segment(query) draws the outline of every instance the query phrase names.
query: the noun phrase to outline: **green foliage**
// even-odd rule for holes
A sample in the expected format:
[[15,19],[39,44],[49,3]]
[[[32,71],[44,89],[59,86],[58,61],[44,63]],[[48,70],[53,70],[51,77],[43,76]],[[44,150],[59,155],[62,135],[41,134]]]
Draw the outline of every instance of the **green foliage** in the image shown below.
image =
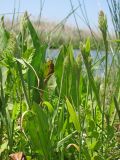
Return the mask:
[[31,144],[31,148],[34,152],[39,154],[43,156],[45,159],[49,159],[50,151],[50,136],[49,132],[47,116],[42,110],[39,105],[35,104],[33,104],[31,111],[29,111],[25,112],[25,113],[22,120],[22,125],[24,129],[24,131],[30,142],[29,143]]
[[60,96],[64,97],[66,96],[71,98],[76,107],[79,100],[79,94],[78,92],[79,84],[81,69],[81,62],[75,60],[73,53],[73,49],[71,44],[67,45],[69,46],[64,46],[61,50],[59,55],[56,61],[55,68],[55,73],[57,85],[59,90],[61,94]]
[[89,81],[92,89],[94,93],[96,100],[98,104],[99,109],[101,112],[100,102],[99,91],[96,85],[96,83],[94,79],[91,67],[92,66],[91,63],[90,47],[90,41],[88,38],[87,41],[85,45],[83,44],[81,44],[80,49],[81,47],[81,52],[84,62],[87,72]]
[[70,114],[70,118],[75,127],[75,128],[79,133],[80,131],[80,126],[78,118],[76,113],[73,107],[67,98],[66,102],[69,114]]
[[[47,45],[41,42],[26,12],[21,22],[21,29],[17,36],[14,32],[8,32],[5,28],[3,18],[1,22],[0,31],[1,35],[0,40],[1,44],[0,49],[0,124],[1,129],[0,136],[0,159],[4,159],[7,160],[11,153],[16,153],[20,151],[24,153],[28,159],[52,160],[56,159],[60,160],[67,159],[93,160],[98,159],[118,159],[120,154],[119,144],[120,140],[119,136],[120,124],[120,111],[119,107],[120,99],[120,68],[117,57],[117,54],[111,55],[112,61],[107,61],[108,55],[108,46],[107,33],[105,38],[103,35],[103,41],[105,48],[105,54],[101,56],[97,54],[96,58],[92,57],[90,43],[90,39],[80,45],[80,52],[76,58],[74,55],[73,45],[71,43],[66,45],[61,46],[58,50],[59,54],[55,61],[50,60],[46,62],[46,53]],[[103,34],[103,28],[106,32],[106,17],[102,15],[100,22],[100,28]],[[97,69],[101,69],[101,66],[106,72],[102,75],[98,75],[102,72],[97,72]],[[48,63],[52,64],[52,72],[50,72],[50,66]]]
[[[36,76],[31,68],[28,69],[27,76],[27,80],[29,92],[30,92],[31,88],[31,86],[37,88],[42,87],[43,83],[43,64],[45,63],[46,49],[47,45],[41,45],[37,34],[27,14],[28,13],[25,13],[23,18],[21,22],[21,29],[19,37],[20,41],[21,51],[23,56],[29,56],[30,58],[30,54],[32,56],[30,64],[36,72],[39,77],[41,83],[39,84],[37,84],[37,81]],[[40,101],[40,95],[38,91],[39,90],[32,89],[32,101],[36,101],[34,102],[39,103]],[[34,53],[33,51],[34,48]]]

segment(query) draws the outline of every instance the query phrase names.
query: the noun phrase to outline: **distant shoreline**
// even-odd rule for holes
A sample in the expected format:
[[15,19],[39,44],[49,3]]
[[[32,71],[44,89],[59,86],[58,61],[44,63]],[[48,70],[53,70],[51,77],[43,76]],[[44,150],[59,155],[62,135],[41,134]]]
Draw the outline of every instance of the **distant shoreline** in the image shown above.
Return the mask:
[[[99,32],[95,32],[91,30],[92,31],[85,29],[86,30],[82,29],[80,31],[81,37],[79,36],[77,28],[73,27],[74,26],[70,27],[69,25],[66,25],[54,22],[46,21],[41,21],[39,24],[39,21],[35,20],[34,22],[32,19],[32,22],[39,36],[41,42],[46,43],[48,43],[50,48],[55,49],[59,48],[61,45],[70,43],[71,42],[73,46],[74,49],[78,49],[80,45],[80,41],[84,42],[88,37],[90,38],[91,42],[91,49],[96,49],[97,47],[101,47],[101,50],[103,47],[103,42]],[[14,22],[12,30],[16,32],[20,31],[19,24],[20,23]],[[8,18],[6,21],[5,19],[5,24],[8,29],[10,29],[12,24],[12,20],[11,22]]]

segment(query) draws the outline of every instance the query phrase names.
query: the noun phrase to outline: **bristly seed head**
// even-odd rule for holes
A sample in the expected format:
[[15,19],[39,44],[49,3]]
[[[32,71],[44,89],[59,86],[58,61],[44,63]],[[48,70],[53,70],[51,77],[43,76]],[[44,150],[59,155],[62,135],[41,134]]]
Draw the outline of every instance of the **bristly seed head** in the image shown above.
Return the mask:
[[99,29],[100,29],[102,33],[106,34],[108,26],[107,25],[107,20],[106,16],[102,10],[101,10],[99,14],[98,22],[99,24]]

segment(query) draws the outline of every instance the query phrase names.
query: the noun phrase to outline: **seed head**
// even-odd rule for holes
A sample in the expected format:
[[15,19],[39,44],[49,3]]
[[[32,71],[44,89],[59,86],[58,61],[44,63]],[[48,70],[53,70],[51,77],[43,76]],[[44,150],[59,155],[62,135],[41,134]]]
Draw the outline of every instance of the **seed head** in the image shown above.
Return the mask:
[[107,20],[106,16],[102,10],[101,10],[99,14],[98,22],[99,24],[99,28],[101,31],[101,32],[105,34],[107,31],[107,26],[108,28],[107,24]]
[[76,61],[79,69],[80,67],[81,69],[82,63],[82,59],[81,54],[78,54],[77,59],[76,57]]

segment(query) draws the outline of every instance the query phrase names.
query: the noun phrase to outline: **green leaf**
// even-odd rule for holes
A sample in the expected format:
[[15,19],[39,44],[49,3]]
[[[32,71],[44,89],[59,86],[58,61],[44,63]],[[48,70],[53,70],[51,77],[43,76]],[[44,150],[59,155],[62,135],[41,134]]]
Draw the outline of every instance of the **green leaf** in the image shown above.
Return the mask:
[[85,141],[87,142],[87,147],[88,145],[89,150],[96,151],[98,151],[102,145],[102,143],[98,140],[95,139],[97,138],[92,138],[92,144],[90,140]]
[[54,110],[53,107],[49,102],[45,101],[42,103],[43,108],[45,105],[48,109],[51,114]]
[[19,103],[15,103],[13,106],[12,115],[12,119],[15,120],[16,120],[20,112],[20,104]]
[[[32,85],[32,100],[36,102],[36,103],[40,103],[40,97],[39,90],[33,89],[36,88],[41,87],[42,89],[43,85],[44,78],[43,75],[43,64],[45,63],[46,51],[47,46],[46,44],[42,45],[41,44],[38,36],[26,12],[21,22],[21,35],[20,33],[21,38],[20,39],[21,45],[23,49],[23,55],[25,58],[25,51],[27,55],[28,54],[26,57],[30,60],[30,65],[33,67],[37,74],[38,75],[40,76],[40,81],[41,83],[39,87],[37,81],[36,76],[31,69],[30,67],[28,70],[27,77],[27,81],[29,89],[30,91]],[[32,48],[34,49],[34,53],[31,49],[30,51],[31,53],[30,55],[28,51],[31,47]],[[28,56],[29,54],[29,58]]]
[[67,97],[69,96],[72,100],[73,101],[75,106],[78,106],[79,98],[79,84],[81,68],[79,62],[76,61],[74,57],[73,47],[70,43],[69,45],[63,46],[60,52],[55,65],[55,74],[56,78],[57,86],[61,94],[60,96],[65,97],[65,96]]
[[3,143],[2,144],[0,148],[0,156],[1,154],[1,153],[5,151],[8,147],[8,141],[7,141]]
[[76,131],[72,132],[72,133],[68,135],[57,143],[57,150],[64,144],[68,142],[68,140],[78,131]]
[[61,50],[60,48],[60,52],[56,61],[55,66],[55,72],[56,80],[59,90],[60,88],[61,83],[63,72],[63,63],[65,58],[67,54],[67,50],[65,46],[62,46]]
[[66,103],[68,110],[68,111],[70,115],[71,120],[74,125],[75,129],[79,132],[80,132],[80,125],[77,114],[76,113],[73,107],[69,101],[70,100],[66,99]]
[[[90,52],[90,45],[89,38],[86,43],[86,47],[84,47],[84,44],[82,44],[81,49],[81,51],[84,62],[87,72],[90,84],[91,87],[94,93],[96,101],[97,101],[98,106],[100,113],[101,111],[101,104],[100,100],[99,91],[94,79],[92,71],[91,63],[89,61],[88,56],[88,52]],[[89,57],[90,58],[91,58],[90,54]]]
[[119,105],[115,96],[114,97],[114,102],[115,106],[119,119],[120,122],[120,109]]
[[115,39],[117,40],[111,40],[111,42],[115,42],[120,43],[120,39]]
[[28,138],[32,146],[32,148],[33,150],[41,155],[43,155],[45,159],[49,159],[50,151],[50,136],[49,131],[48,120],[46,114],[45,114],[40,106],[34,103],[32,107],[32,110],[25,113],[23,117],[22,124],[22,125],[24,129],[24,131]]
[[94,131],[95,127],[95,122],[93,120],[89,120],[89,131]]
[[47,80],[46,88],[47,88],[49,92],[54,92],[56,87],[57,87],[56,80],[54,73],[50,76],[50,77],[48,81]]

